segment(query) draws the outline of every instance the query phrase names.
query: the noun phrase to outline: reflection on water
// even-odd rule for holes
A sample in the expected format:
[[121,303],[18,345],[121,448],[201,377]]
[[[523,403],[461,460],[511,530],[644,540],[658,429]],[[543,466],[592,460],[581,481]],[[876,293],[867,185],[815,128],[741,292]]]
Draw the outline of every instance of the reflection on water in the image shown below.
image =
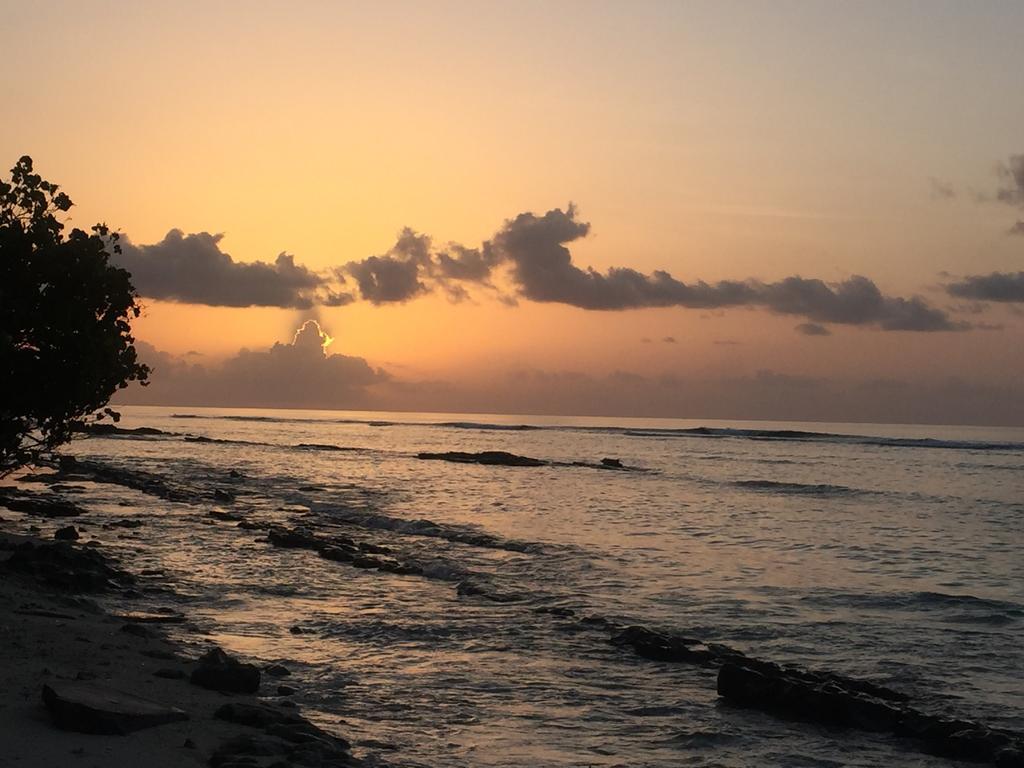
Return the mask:
[[[711,670],[642,660],[609,643],[607,635],[536,608],[563,607],[725,642],[760,657],[868,677],[915,694],[932,710],[957,712],[1011,727],[1024,728],[1024,647],[1024,568],[1019,550],[1024,509],[1024,430],[691,422],[125,408],[122,427],[145,426],[210,439],[186,442],[179,436],[89,438],[72,446],[75,454],[159,474],[207,497],[176,504],[113,485],[89,485],[83,498],[99,523],[138,515],[148,525],[110,539],[136,569],[163,569],[189,612],[225,646],[266,659],[290,660],[302,704],[371,753],[398,764],[489,766],[550,765],[949,765],[883,738],[831,732],[718,705]],[[423,564],[425,576],[387,574],[330,562],[310,551],[271,548],[257,532],[209,517],[214,508],[374,543],[398,558]],[[616,457],[646,474],[564,466],[515,468],[418,461],[416,452],[501,450],[561,463]],[[479,595],[458,595],[454,584],[470,579],[514,600],[498,603]],[[237,494],[233,504],[208,498],[215,487]]]

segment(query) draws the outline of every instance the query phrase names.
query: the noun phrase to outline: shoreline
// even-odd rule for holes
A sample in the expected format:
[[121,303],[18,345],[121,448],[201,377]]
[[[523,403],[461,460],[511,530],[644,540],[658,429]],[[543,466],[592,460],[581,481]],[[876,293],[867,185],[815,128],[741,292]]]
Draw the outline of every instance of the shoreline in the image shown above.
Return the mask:
[[[287,522],[232,510],[243,475],[232,469],[225,476],[227,485],[191,486],[177,478],[68,457],[57,472],[35,470],[17,480],[30,485],[0,483],[0,504],[18,512],[17,526],[48,538],[0,535],[0,613],[10,669],[0,707],[5,719],[0,731],[17,766],[62,765],[69,755],[102,760],[94,765],[137,765],[147,749],[163,756],[153,765],[271,766],[305,765],[318,766],[382,765],[371,750],[365,763],[350,755],[347,742],[299,716],[291,700],[266,674],[251,695],[212,693],[191,683],[205,632],[174,612],[177,584],[152,563],[136,577],[118,570],[117,562],[100,554],[117,539],[129,539],[141,561],[157,543],[145,534],[146,516],[90,515],[73,501],[83,482],[111,483],[166,500],[203,504],[205,513],[187,518],[213,527],[220,523],[276,552],[299,550],[342,567],[396,575],[431,578],[424,566],[355,524],[342,536],[335,524],[323,527],[302,515]],[[795,720],[851,732],[873,732],[901,742],[906,750],[1009,767],[1024,765],[1024,736],[1016,732],[919,710],[911,696],[862,679],[772,662],[720,643],[661,631],[563,607],[542,605],[531,608],[565,631],[584,632],[649,662],[696,666],[716,675],[719,701],[730,708],[760,710],[783,720]],[[93,683],[150,699],[189,714],[189,719],[115,737],[83,736],[55,730],[42,703],[42,686],[56,682],[63,686]],[[524,598],[467,573],[448,579],[458,598],[504,603],[523,603]],[[23,550],[75,554],[83,568],[41,557],[40,568],[20,567],[21,575],[12,575],[11,560]],[[522,543],[478,533],[447,531],[449,540],[522,553]],[[114,603],[151,612],[145,618],[131,617],[80,593],[105,590]],[[428,538],[439,533],[427,520],[401,531]],[[173,622],[185,632],[168,632],[160,627]],[[45,494],[32,491],[36,483],[50,486]],[[291,634],[305,634],[296,625]],[[39,579],[58,588],[40,586]]]
[[[196,683],[196,670],[203,664],[189,647],[168,637],[166,625],[188,620],[179,614],[118,613],[103,604],[115,595],[129,599],[138,594],[130,585],[100,585],[84,560],[76,575],[74,562],[87,556],[92,564],[117,567],[99,552],[103,545],[70,543],[0,532],[0,633],[4,656],[0,684],[0,735],[4,764],[26,768],[48,768],[65,765],[166,768],[177,766],[359,766],[365,763],[349,754],[347,742],[304,719],[292,700],[285,667],[271,665],[260,670],[257,692],[244,693],[215,690],[223,681],[213,680],[214,689]],[[99,728],[128,731],[122,734],[80,732],[97,726],[77,708],[58,728],[56,704],[49,712],[43,698],[47,688],[76,706],[83,695],[102,694],[115,702]],[[12,557],[23,562],[34,555],[43,563],[55,552],[70,557],[52,573],[45,564],[34,574],[12,569]],[[160,712],[174,712],[175,721],[137,727],[152,708]],[[66,577],[63,588],[52,585]]]

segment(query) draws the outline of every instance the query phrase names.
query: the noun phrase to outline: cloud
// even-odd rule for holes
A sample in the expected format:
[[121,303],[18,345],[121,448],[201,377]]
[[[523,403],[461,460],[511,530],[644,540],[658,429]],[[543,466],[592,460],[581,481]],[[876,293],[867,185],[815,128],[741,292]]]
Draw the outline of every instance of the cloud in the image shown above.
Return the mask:
[[430,239],[406,227],[400,234],[396,244],[385,254],[351,262],[337,269],[336,274],[343,283],[347,276],[354,277],[362,298],[376,305],[405,302],[428,291],[428,287],[419,279],[421,269],[430,259]]
[[646,275],[630,268],[614,267],[603,273],[575,266],[567,244],[588,234],[590,225],[576,221],[576,209],[571,205],[564,211],[557,208],[539,217],[526,212],[507,222],[490,244],[511,266],[511,277],[522,297],[539,302],[556,302],[591,310],[616,310],[662,307],[717,309],[733,307],[760,307],[776,313],[802,316],[812,321],[878,327],[884,330],[923,331],[961,330],[967,326],[953,322],[944,311],[929,306],[922,298],[887,297],[866,277],[854,276],[836,284],[795,276],[769,284],[757,280],[684,283],[663,270]]
[[[489,279],[499,259],[488,242],[480,249],[469,248],[453,242],[446,249],[434,252],[431,237],[417,233],[408,227],[401,230],[395,245],[384,254],[349,262],[336,269],[335,273],[340,281],[347,282],[348,277],[355,278],[361,297],[375,305],[405,302],[437,289],[445,291],[451,301],[460,302],[469,298],[468,290],[458,283],[465,282],[493,288]],[[508,303],[507,297],[498,297]]]
[[[187,235],[172,229],[161,243],[139,246],[126,242],[117,262],[129,270],[141,294],[152,298],[222,306],[271,306],[307,309],[315,305],[341,306],[356,300],[356,295],[376,306],[405,302],[430,293],[444,293],[454,303],[471,298],[470,288],[484,289],[506,305],[515,306],[518,299],[544,303],[558,303],[587,310],[604,311],[675,307],[719,311],[731,308],[753,308],[802,318],[810,323],[833,323],[900,331],[948,331],[968,328],[919,297],[885,296],[872,280],[857,275],[835,283],[795,275],[772,283],[754,279],[686,283],[659,269],[647,274],[628,267],[612,267],[604,272],[576,265],[568,245],[590,234],[590,224],[579,220],[574,204],[538,215],[526,212],[506,221],[493,237],[476,249],[453,243],[435,249],[430,237],[405,227],[389,251],[338,266],[326,277],[295,263],[291,255],[281,254],[274,263],[237,263],[219,247],[221,236],[202,233]],[[499,270],[511,292],[495,286],[494,277]]]
[[1007,302],[1024,302],[1024,272],[1008,273],[993,272],[987,275],[980,275],[968,276],[959,281],[946,285],[946,290],[950,295],[955,297],[980,301]]
[[807,322],[795,326],[795,330],[800,333],[809,336],[829,336],[831,333],[828,328],[820,324]]
[[1010,156],[1008,161],[999,165],[997,171],[1002,183],[996,193],[996,199],[1001,202],[1017,206],[1024,206],[1024,154]]
[[219,365],[196,364],[157,350],[144,342],[137,342],[141,359],[153,367],[152,384],[146,388],[130,388],[120,402],[141,402],[171,405],[206,405],[246,407],[360,408],[370,405],[372,390],[392,380],[389,373],[372,367],[364,358],[329,353],[330,338],[315,320],[308,320],[298,330],[290,342],[276,343],[268,349],[258,350],[243,349]]
[[121,253],[112,255],[112,262],[131,272],[133,284],[143,297],[177,302],[235,307],[266,306],[293,308],[310,308],[318,299],[315,292],[325,284],[321,277],[303,266],[295,264],[293,256],[283,253],[278,256],[273,264],[262,262],[243,263],[234,261],[231,256],[220,249],[221,235],[204,232],[186,235],[181,230],[171,229],[161,242],[149,245],[135,245],[126,238],[121,239]]

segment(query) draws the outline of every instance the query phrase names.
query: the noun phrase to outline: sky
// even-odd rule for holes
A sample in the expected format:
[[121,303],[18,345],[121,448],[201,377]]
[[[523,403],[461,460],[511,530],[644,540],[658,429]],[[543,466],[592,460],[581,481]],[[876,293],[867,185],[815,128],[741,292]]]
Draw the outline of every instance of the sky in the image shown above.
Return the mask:
[[1024,425],[1024,99],[1019,98],[1024,8],[1020,3],[902,2],[217,3],[1,2],[6,67],[0,74],[0,169],[28,153],[41,174],[72,195],[71,226],[105,222],[123,234],[118,264],[130,270],[146,309],[134,329],[154,384],[124,393],[122,401],[172,404]]

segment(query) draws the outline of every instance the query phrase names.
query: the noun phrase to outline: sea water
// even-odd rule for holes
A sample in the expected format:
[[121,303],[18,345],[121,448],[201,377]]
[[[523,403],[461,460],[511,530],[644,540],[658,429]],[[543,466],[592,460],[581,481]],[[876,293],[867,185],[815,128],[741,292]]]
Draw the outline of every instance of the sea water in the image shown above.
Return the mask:
[[[599,616],[729,645],[757,658],[871,679],[912,695],[920,709],[1024,729],[1024,430],[987,428],[135,407],[125,407],[120,427],[153,427],[168,434],[79,438],[66,452],[121,469],[150,473],[185,491],[179,502],[112,484],[83,484],[78,497],[106,548],[169,590],[148,599],[185,610],[201,632],[184,638],[197,646],[214,641],[233,652],[286,663],[298,702],[311,717],[354,742],[356,753],[397,766],[951,765],[890,737],[829,729],[726,706],[716,695],[714,669],[646,660],[611,642],[605,630],[580,628],[578,616]],[[263,533],[210,517],[211,509],[323,533],[367,536],[397,559],[419,563],[424,575],[398,575],[326,561],[311,551],[274,548]],[[551,462],[543,467],[488,466],[422,460],[419,452],[502,450]],[[141,528],[99,528],[134,517]],[[460,595],[457,584],[483,584],[478,593]],[[619,459],[626,469],[599,468],[602,458]],[[229,492],[235,501],[211,498],[215,488]]]

